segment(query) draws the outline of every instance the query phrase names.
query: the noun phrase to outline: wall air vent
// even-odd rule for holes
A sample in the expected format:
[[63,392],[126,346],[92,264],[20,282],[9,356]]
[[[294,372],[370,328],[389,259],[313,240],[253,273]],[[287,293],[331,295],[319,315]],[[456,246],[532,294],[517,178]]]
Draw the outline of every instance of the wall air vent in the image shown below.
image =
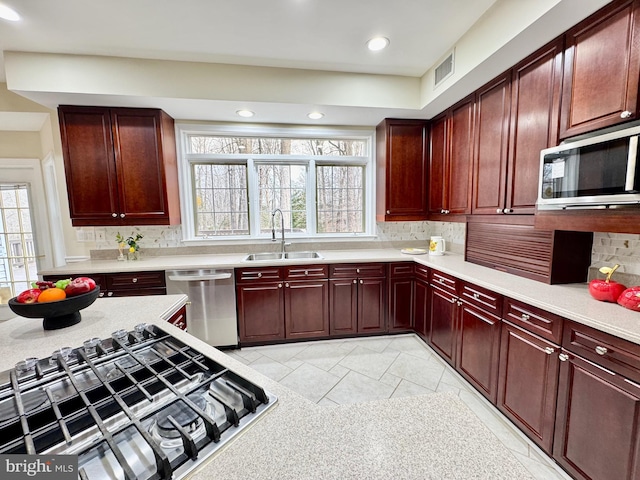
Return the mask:
[[441,83],[447,78],[453,74],[454,68],[454,51],[452,50],[446,57],[435,69],[435,80],[434,87],[437,87]]

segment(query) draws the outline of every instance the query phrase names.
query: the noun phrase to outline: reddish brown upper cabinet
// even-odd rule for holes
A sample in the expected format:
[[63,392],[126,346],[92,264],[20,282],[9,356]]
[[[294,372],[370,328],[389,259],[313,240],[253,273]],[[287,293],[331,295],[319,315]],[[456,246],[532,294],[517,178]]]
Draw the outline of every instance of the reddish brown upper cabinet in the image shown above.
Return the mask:
[[508,136],[510,108],[510,79],[508,74],[503,74],[479,90],[476,94],[476,112],[473,181],[472,214],[491,214],[502,213],[504,208],[506,181]]
[[171,225],[180,223],[180,216],[174,124],[173,119],[159,109],[144,109],[68,106],[60,106],[58,110],[71,219],[74,226],[131,225]]
[[474,99],[471,95],[432,120],[430,131],[429,156],[429,218],[435,220],[464,221],[464,215],[471,213],[471,178],[473,157]]
[[574,27],[565,34],[566,47],[565,52],[560,137],[565,138],[635,119],[638,114],[638,91],[640,72],[640,0],[626,0],[613,2]]
[[535,214],[535,204],[537,200],[540,164],[540,150],[559,144],[558,143],[560,100],[562,76],[562,58],[563,42],[562,37],[539,50],[515,66],[511,72],[511,104],[509,138],[509,150],[506,177],[506,195],[503,213],[510,214]]
[[377,182],[377,198],[376,215],[377,221],[403,221],[426,220],[428,198],[427,187],[428,183],[427,142],[427,122],[420,120],[385,119],[376,129],[377,152],[377,164],[376,168]]

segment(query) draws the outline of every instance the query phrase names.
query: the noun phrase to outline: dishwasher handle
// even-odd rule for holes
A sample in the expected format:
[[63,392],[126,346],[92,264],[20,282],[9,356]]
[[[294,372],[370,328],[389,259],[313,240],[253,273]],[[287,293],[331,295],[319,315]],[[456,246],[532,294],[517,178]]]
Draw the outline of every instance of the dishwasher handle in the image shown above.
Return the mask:
[[220,280],[228,279],[231,278],[232,273],[218,273],[220,274],[200,275],[171,275],[167,277],[171,281],[185,282],[192,281]]

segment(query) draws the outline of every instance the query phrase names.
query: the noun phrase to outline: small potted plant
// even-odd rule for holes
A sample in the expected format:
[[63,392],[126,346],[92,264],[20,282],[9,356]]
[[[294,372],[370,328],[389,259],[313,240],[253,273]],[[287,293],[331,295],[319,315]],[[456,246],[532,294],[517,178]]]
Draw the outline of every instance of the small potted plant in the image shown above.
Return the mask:
[[138,234],[132,235],[126,238],[126,239],[118,232],[116,236],[116,242],[118,242],[120,256],[123,256],[122,250],[127,248],[127,260],[139,260],[139,246],[138,241],[142,239],[144,235]]

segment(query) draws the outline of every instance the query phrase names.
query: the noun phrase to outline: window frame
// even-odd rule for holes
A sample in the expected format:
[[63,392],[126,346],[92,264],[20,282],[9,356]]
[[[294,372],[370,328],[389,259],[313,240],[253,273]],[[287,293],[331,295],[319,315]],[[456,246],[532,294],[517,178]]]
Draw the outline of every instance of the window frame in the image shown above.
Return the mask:
[[[309,171],[306,178],[307,204],[307,228],[309,233],[287,233],[287,237],[299,240],[359,240],[375,237],[375,128],[346,128],[291,126],[281,127],[254,125],[217,125],[181,123],[177,122],[175,127],[178,150],[178,170],[182,223],[182,242],[192,244],[196,244],[251,243],[261,240],[270,240],[270,235],[260,234],[260,215],[251,212],[259,212],[258,182],[256,173],[258,164],[275,163],[286,165],[306,165]],[[202,237],[195,237],[195,220],[197,215],[195,199],[194,163],[218,163],[235,164],[247,162],[247,180],[250,235],[233,236],[229,235]],[[364,167],[363,191],[364,203],[364,231],[347,233],[317,233],[317,194],[316,165],[341,165],[360,165]],[[261,155],[233,154],[193,154],[188,152],[189,144],[189,137],[194,135],[281,138],[301,138],[354,139],[367,141],[367,155],[360,157],[346,157],[329,155],[315,156],[284,155],[268,154]]]

